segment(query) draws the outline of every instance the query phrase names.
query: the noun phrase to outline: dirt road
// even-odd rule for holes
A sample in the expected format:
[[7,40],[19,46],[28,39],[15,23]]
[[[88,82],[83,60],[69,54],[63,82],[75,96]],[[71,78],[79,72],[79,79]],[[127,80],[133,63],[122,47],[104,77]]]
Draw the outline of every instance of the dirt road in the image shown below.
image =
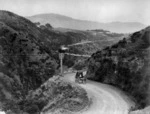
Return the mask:
[[[93,81],[89,81],[89,79],[86,84],[78,84],[86,90],[90,98],[92,98],[92,102],[93,102],[89,108],[88,109],[81,112],[78,114],[128,114],[128,111],[131,106],[134,105],[134,101],[133,103],[127,95],[126,95],[120,90],[114,87],[104,84],[98,83]],[[65,78],[65,80],[71,81],[73,84],[75,81],[75,73],[68,73],[70,74],[66,74],[64,78]]]

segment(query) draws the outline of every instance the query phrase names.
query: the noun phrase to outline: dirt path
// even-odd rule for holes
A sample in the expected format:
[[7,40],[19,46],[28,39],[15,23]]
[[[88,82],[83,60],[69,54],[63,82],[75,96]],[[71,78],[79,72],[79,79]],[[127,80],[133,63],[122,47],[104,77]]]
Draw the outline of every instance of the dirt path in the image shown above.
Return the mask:
[[[122,92],[114,87],[104,84],[98,83],[93,81],[89,81],[88,79],[87,84],[78,84],[86,90],[90,98],[92,98],[93,102],[91,106],[88,109],[84,111],[79,113],[80,114],[128,114],[128,111],[131,106],[135,104]],[[64,80],[72,81],[70,82],[74,83],[75,77],[75,73],[69,73],[71,74],[66,74],[64,78],[66,79]]]
[[5,114],[5,112],[0,111],[0,114]]

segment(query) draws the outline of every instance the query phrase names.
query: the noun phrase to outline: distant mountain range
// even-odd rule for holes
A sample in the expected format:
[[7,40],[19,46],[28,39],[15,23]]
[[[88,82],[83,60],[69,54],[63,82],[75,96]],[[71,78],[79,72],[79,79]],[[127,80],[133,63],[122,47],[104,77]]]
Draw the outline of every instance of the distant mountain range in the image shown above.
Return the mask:
[[50,23],[53,27],[57,28],[61,27],[59,28],[65,28],[81,30],[85,30],[100,29],[108,30],[112,32],[121,33],[129,33],[137,31],[144,28],[145,27],[147,26],[143,24],[138,22],[119,22],[103,23],[98,22],[83,20],[73,19],[73,18],[62,15],[50,13],[51,14],[41,14],[28,17],[25,18],[27,18],[33,22],[40,22],[43,26],[43,24]]

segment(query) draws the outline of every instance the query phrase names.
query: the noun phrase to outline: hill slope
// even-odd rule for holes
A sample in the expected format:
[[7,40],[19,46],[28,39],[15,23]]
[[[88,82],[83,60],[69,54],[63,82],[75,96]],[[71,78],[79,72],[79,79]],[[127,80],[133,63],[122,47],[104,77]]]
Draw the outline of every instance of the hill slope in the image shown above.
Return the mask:
[[89,59],[89,63],[87,75],[88,78],[94,80],[105,83],[114,85],[120,88],[125,91],[135,99],[138,108],[142,108],[150,104],[149,97],[150,99],[150,92],[149,94],[150,86],[150,62],[149,58],[150,48],[150,27],[147,27],[147,28],[132,34],[130,37],[129,37],[125,39],[125,38],[117,43],[104,49],[93,54],[91,58]]
[[121,33],[129,33],[137,31],[144,28],[146,26],[140,23],[134,22],[120,22],[104,23],[94,22],[90,21],[74,19],[66,16],[55,14],[38,14],[40,15],[36,15],[28,17],[27,18],[33,22],[40,22],[42,24],[50,23],[53,27],[57,28],[59,27],[72,29],[83,30],[101,29],[108,30],[112,32]]
[[[116,42],[124,37],[124,34],[112,33],[108,31],[104,30],[91,30],[85,31],[68,29],[60,28],[58,29],[54,28],[50,29],[45,26],[47,25],[37,25],[41,31],[45,33],[44,38],[46,35],[46,38],[44,42],[42,38],[41,41],[41,43],[42,41],[47,48],[48,46],[48,50],[51,50],[52,53],[54,58],[59,62],[58,51],[61,45],[70,45],[70,48],[69,53],[80,54],[86,54],[90,55],[100,49],[112,44]],[[64,65],[69,66],[67,67],[72,67],[76,61],[77,59],[77,61],[81,59],[83,60],[83,57],[65,56],[64,61]],[[80,45],[74,45],[76,44],[82,44]]]
[[[24,90],[27,92],[28,90],[36,88],[54,74],[59,62],[57,49],[58,50],[60,46],[61,45],[65,45],[77,43],[84,41],[90,41],[95,43],[89,44],[84,45],[86,46],[76,46],[71,48],[69,52],[74,53],[83,54],[83,52],[86,54],[90,54],[94,52],[95,48],[97,50],[105,46],[105,45],[109,45],[117,41],[121,38],[122,38],[123,34],[112,34],[108,32],[103,30],[83,31],[79,31],[71,30],[64,32],[50,28],[46,26],[38,27],[34,24],[28,20],[24,18],[7,11],[0,11],[0,57],[1,55],[0,62],[0,70],[2,77],[6,74],[6,77],[11,77],[8,75],[16,75],[17,80],[19,81],[18,83],[22,84],[24,83],[26,85],[19,86],[21,87],[23,86]],[[70,62],[73,64],[68,66],[73,66],[75,61],[73,60],[77,57],[73,57],[67,56],[64,61],[66,65]],[[28,76],[31,75],[33,76]]]
[[[36,94],[33,99],[26,99],[29,92],[34,94],[34,90],[38,88],[47,80],[53,76],[58,68],[59,60],[58,54],[57,50],[59,49],[60,45],[65,45],[77,43],[84,41],[89,41],[94,42],[92,45],[88,45],[77,47],[72,47],[70,52],[75,53],[82,53],[86,51],[85,53],[92,53],[95,49],[99,49],[103,47],[104,42],[108,45],[119,40],[124,34],[111,34],[110,32],[102,30],[85,31],[65,30],[58,30],[54,29],[50,26],[45,25],[38,27],[33,23],[26,19],[10,12],[4,11],[0,11],[0,107],[4,110],[15,109],[15,112],[19,107],[19,110],[25,110],[32,111],[34,108],[36,111],[42,110],[43,106],[47,103],[49,96],[40,96],[44,94],[40,93],[38,99]],[[66,56],[64,60],[64,64],[68,65],[71,61],[73,63],[68,66],[73,66],[75,62],[79,58],[75,57]],[[78,98],[78,90],[74,89],[73,88],[72,92],[76,92]],[[83,94],[79,94],[83,99],[82,95],[86,95],[85,91]],[[70,89],[70,85],[69,83],[66,89]],[[59,90],[63,93],[60,88],[56,86]],[[110,42],[108,42],[109,38],[112,39]],[[95,41],[99,40],[99,44]],[[58,92],[58,97],[61,96]],[[65,94],[62,99],[66,97]],[[56,83],[58,82],[53,82]],[[75,96],[70,96],[73,97]]]
[[[88,98],[85,90],[79,87],[75,86],[60,79],[55,77],[52,78],[58,66],[58,62],[56,58],[54,52],[57,51],[52,49],[54,48],[51,44],[55,43],[53,38],[64,38],[62,42],[57,42],[57,50],[61,43],[67,39],[65,34],[61,34],[50,30],[51,28],[45,26],[41,28],[39,28],[33,23],[28,20],[13,13],[5,11],[0,11],[0,109],[6,111],[11,114],[21,114],[25,112],[28,114],[35,114],[39,113],[43,110],[44,111],[49,110],[57,112],[59,108],[59,110],[65,112],[77,111],[81,110],[88,105]],[[49,102],[53,103],[48,105],[48,106],[44,108]],[[79,99],[77,101],[73,99]]]
[[34,24],[24,18],[14,14],[10,12],[2,11],[0,11],[0,103],[4,103],[8,100],[14,100],[16,103],[18,99],[19,100],[24,99],[28,92],[37,88],[44,82],[51,77],[52,77],[55,72],[55,70],[57,66],[57,64],[55,60],[51,55],[50,51],[48,52],[39,40],[42,33]]

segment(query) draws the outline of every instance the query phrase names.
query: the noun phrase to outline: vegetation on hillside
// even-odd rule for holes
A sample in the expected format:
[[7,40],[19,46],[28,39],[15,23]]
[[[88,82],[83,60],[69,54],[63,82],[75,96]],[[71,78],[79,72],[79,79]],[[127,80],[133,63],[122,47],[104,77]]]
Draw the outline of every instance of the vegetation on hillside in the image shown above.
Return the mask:
[[[22,114],[20,113],[34,114],[38,114],[46,112],[47,114],[47,112],[55,114],[61,113],[62,114],[77,112],[83,109],[88,106],[90,102],[87,96],[87,94],[85,90],[80,87],[76,86],[64,81],[65,80],[60,79],[56,76],[47,81],[34,91],[30,91],[29,93],[24,100],[19,101],[11,100],[12,101],[8,100],[3,104],[3,110],[10,112],[8,113]],[[11,111],[8,111],[9,110]]]
[[[52,28],[54,29],[48,29],[46,26],[41,28],[42,31],[47,34],[47,42],[44,42],[44,43],[52,52],[54,58],[59,62],[58,51],[61,45],[66,45],[66,46],[71,44],[89,42],[82,45],[78,45],[70,46],[69,53],[80,54],[85,54],[90,55],[98,50],[110,45],[111,45],[116,42],[120,40],[125,35],[123,34],[119,34],[113,33],[103,30],[97,30],[85,31],[62,29],[58,29]],[[75,57],[67,55],[66,55],[64,59],[64,65],[70,67],[72,67],[75,63],[76,65],[76,61],[81,60],[87,60],[85,59],[87,58],[83,59],[83,57]],[[44,26],[43,24],[42,26]]]
[[[55,29],[49,24],[39,26],[39,22],[35,24],[24,18],[10,12],[6,11],[0,11],[0,101],[3,107],[3,110],[8,110],[13,108],[14,110],[20,110],[20,108],[18,109],[18,103],[23,102],[26,98],[30,91],[36,90],[38,88],[46,81],[54,75],[56,71],[59,67],[59,61],[58,50],[61,45],[65,45],[72,44],[84,41],[95,41],[99,40],[101,42],[96,42],[92,44],[87,44],[83,46],[79,46],[71,47],[69,53],[88,54],[92,53],[96,50],[104,47],[104,43],[109,45],[112,43],[117,41],[124,34],[120,34],[117,38],[114,36],[109,38],[115,39],[109,42],[106,33],[101,33],[90,31],[73,31],[73,30],[65,32],[61,32]],[[64,64],[68,67],[77,66],[77,61],[86,60],[79,57],[74,57],[67,55],[64,59]],[[37,106],[34,106],[35,110],[37,109]],[[42,101],[41,105],[44,103]],[[74,91],[74,87],[73,89],[72,91]]]
[[150,27],[147,27],[146,29],[136,32],[133,34],[131,34],[129,38],[125,38],[117,43],[111,46],[109,46],[100,51],[95,52],[97,53],[92,54],[92,57],[88,60],[89,62],[87,73],[87,77],[90,79],[109,84],[115,85],[115,86],[120,88],[132,96],[137,104],[137,108],[143,108],[149,104],[150,104],[149,97],[150,99],[150,91],[149,93],[150,87],[150,72],[149,68],[150,64],[149,56],[150,48]]
[[[39,87],[43,83],[55,74],[55,69],[56,69],[58,65],[55,59],[52,57],[51,50],[49,50],[41,43],[40,38],[43,33],[34,24],[24,18],[7,11],[0,11],[0,101],[2,105],[4,110],[10,110],[8,109],[14,106],[15,109],[15,104],[8,108],[6,108],[5,105],[10,104],[24,100],[26,96],[30,90],[34,90]],[[45,38],[47,37],[43,37],[43,39]]]

